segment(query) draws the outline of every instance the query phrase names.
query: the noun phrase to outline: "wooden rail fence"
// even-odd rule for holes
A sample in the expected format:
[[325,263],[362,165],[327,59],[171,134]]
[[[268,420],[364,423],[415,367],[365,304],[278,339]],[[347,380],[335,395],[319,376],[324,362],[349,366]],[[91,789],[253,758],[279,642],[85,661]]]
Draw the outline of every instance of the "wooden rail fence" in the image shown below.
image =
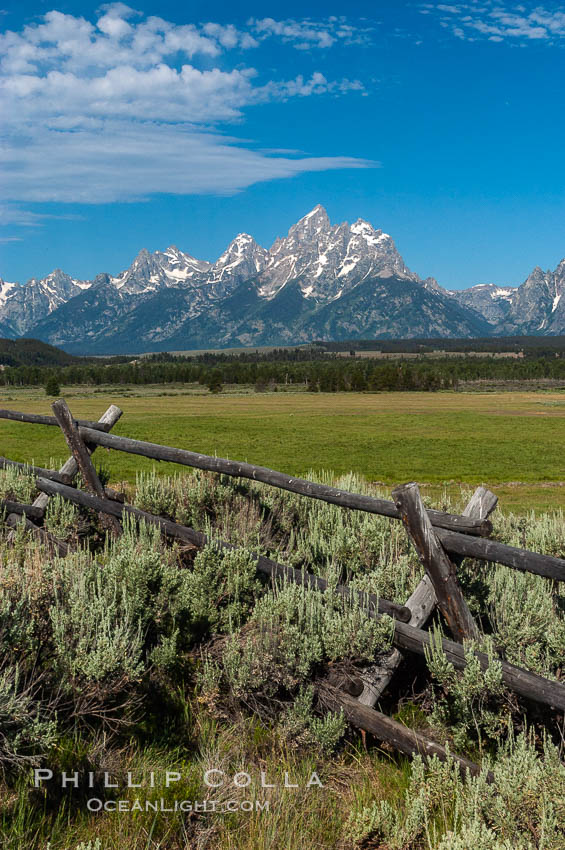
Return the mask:
[[[22,521],[30,532],[62,558],[68,553],[68,545],[49,534],[42,526],[49,498],[56,495],[99,514],[109,533],[120,534],[123,515],[157,526],[163,534],[201,548],[209,543],[221,548],[235,548],[229,542],[211,538],[193,529],[125,504],[123,496],[101,484],[90,457],[98,446],[236,477],[245,478],[346,508],[380,515],[402,522],[424,568],[425,576],[404,606],[341,584],[335,590],[345,598],[358,600],[376,620],[386,615],[393,618],[393,649],[385,660],[366,669],[354,695],[325,681],[316,686],[321,704],[342,709],[350,722],[403,752],[448,758],[445,749],[422,734],[411,731],[374,708],[390,683],[405,651],[424,655],[431,645],[431,637],[424,627],[436,607],[444,618],[455,640],[442,639],[443,651],[457,670],[466,667],[465,640],[477,639],[480,634],[457,580],[457,570],[464,558],[474,558],[565,582],[565,560],[507,545],[491,539],[492,527],[489,517],[498,502],[495,495],[483,487],[478,488],[461,516],[425,508],[415,482],[393,489],[391,501],[356,494],[251,464],[109,434],[123,412],[113,404],[97,422],[74,419],[65,401],[59,400],[52,405],[54,417],[0,409],[0,418],[24,423],[60,427],[72,455],[58,471],[0,458],[0,468],[16,468],[34,474],[39,495],[31,506],[5,500],[0,505],[12,530]],[[565,712],[565,683],[548,679],[501,660],[502,677],[507,687],[525,699]],[[257,570],[273,579],[283,579],[325,592],[328,583],[319,577],[254,553]],[[481,768],[465,759],[454,755],[462,771],[477,772]],[[484,653],[474,652],[483,670],[490,662]],[[79,470],[87,492],[73,485]]]

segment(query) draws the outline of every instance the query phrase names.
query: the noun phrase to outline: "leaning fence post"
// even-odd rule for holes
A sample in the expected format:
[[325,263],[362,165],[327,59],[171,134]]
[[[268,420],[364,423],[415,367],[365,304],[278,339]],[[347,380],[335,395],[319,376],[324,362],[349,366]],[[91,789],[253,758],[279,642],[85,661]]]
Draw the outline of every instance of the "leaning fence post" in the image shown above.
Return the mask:
[[[111,429],[122,416],[122,410],[113,403],[106,411],[98,421],[98,425],[106,425]],[[71,482],[76,477],[78,470],[78,466],[73,455],[59,468],[59,474],[69,478]],[[43,492],[33,501],[33,506],[41,509],[45,513],[50,496]],[[7,518],[11,523],[16,523],[20,520],[17,515],[12,514]],[[87,448],[90,454],[96,449],[96,445],[92,446],[87,444]],[[11,532],[9,539],[13,539],[13,532]]]
[[[79,432],[70,410],[65,400],[60,399],[52,404],[52,409],[71,452],[81,473],[87,487],[97,496],[103,499],[107,498],[105,491],[92,462],[89,452]],[[100,514],[104,524],[118,534],[122,532],[121,525],[115,517],[104,514]]]
[[[361,677],[363,684],[363,690],[358,698],[359,704],[374,707],[390,683],[403,658],[402,653],[395,647],[381,663],[371,666]],[[424,626],[434,610],[437,601],[433,585],[426,573],[404,605],[411,611],[410,625],[420,628]],[[463,516],[486,520],[494,510],[498,501],[497,495],[482,486],[478,486],[462,513]],[[461,556],[452,556],[451,560],[457,566],[465,559]]]
[[479,631],[465,600],[456,576],[455,568],[436,536],[424,506],[416,483],[409,483],[393,490],[392,495],[401,516],[402,521],[417,551],[419,557],[434,588],[438,605],[455,637],[460,641],[466,638],[478,638]]

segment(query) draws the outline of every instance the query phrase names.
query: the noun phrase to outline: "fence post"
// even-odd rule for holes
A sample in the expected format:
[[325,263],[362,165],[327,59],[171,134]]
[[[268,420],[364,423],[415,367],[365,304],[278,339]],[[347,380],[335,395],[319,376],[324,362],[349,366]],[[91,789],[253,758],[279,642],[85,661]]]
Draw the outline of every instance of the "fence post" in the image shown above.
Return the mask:
[[[101,425],[106,425],[111,429],[115,423],[119,420],[122,415],[122,410],[117,406],[112,404],[97,422]],[[61,467],[59,471],[60,476],[69,477],[70,483],[76,477],[78,470],[77,463],[72,455]],[[33,501],[33,506],[39,508],[44,515],[50,496],[43,492]],[[6,523],[13,528],[8,535],[8,541],[13,541],[15,534],[14,528],[19,521],[19,516],[13,513],[8,516]],[[48,542],[60,548],[67,545],[54,538]],[[35,525],[26,523],[26,527],[31,531],[34,529],[40,531]],[[87,444],[87,449],[91,455],[96,447]],[[43,535],[36,535],[43,539]],[[44,536],[49,533],[44,531]]]
[[[374,707],[390,683],[403,658],[402,653],[395,647],[381,664],[372,666],[362,677],[364,688],[358,699],[359,704]],[[436,605],[436,596],[432,583],[426,573],[404,605],[412,612],[409,624],[419,628],[423,627],[431,615]],[[498,499],[491,491],[479,485],[461,515],[486,520],[495,509]],[[465,558],[456,555],[452,560],[454,564],[459,565]]]
[[416,483],[409,483],[393,490],[392,495],[401,516],[402,521],[417,551],[419,557],[433,586],[439,607],[455,637],[461,642],[466,638],[478,638],[479,631],[464,598],[456,576],[455,565],[451,562],[441,544],[436,536],[424,506]]
[[[62,431],[68,446],[82,475],[86,486],[97,496],[103,499],[107,498],[104,488],[99,478],[91,459],[90,454],[78,431],[77,425],[65,400],[60,399],[52,404],[52,409]],[[121,534],[122,530],[120,522],[114,517],[106,514],[100,514],[101,522],[108,528],[117,534]]]

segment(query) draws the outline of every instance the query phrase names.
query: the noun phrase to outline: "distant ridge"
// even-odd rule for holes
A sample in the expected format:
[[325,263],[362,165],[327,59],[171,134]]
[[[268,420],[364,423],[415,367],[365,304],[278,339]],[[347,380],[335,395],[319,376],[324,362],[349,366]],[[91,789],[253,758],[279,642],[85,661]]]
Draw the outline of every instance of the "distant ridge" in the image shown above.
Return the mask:
[[81,362],[81,358],[73,356],[59,349],[40,340],[31,338],[23,338],[15,340],[0,338],[0,365],[7,366],[62,366],[76,364]]
[[552,272],[536,268],[520,287],[503,287],[485,283],[460,292],[444,289],[432,278],[423,279],[406,266],[391,236],[361,219],[332,226],[324,207],[317,205],[266,251],[249,234],[239,233],[215,263],[199,260],[173,246],[164,251],[141,250],[129,268],[114,276],[103,272],[90,281],[75,280],[59,269],[42,279],[32,279],[23,286],[0,280],[0,334],[11,339],[30,335],[77,354],[129,354],[155,351],[299,344],[319,339],[337,341],[361,339],[438,338],[465,338],[520,335],[557,335],[565,333],[565,260]]

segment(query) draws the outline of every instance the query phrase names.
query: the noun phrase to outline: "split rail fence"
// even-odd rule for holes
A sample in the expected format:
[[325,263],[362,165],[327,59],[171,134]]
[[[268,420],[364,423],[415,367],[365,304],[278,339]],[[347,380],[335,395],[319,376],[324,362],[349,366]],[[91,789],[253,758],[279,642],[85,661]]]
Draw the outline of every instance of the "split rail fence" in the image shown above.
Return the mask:
[[[121,534],[121,520],[126,514],[159,528],[163,535],[202,548],[210,541],[203,533],[125,504],[124,496],[101,483],[90,456],[98,446],[235,477],[245,478],[346,508],[380,515],[402,522],[426,573],[404,606],[341,584],[335,590],[346,598],[357,598],[375,620],[387,615],[393,618],[393,649],[383,661],[366,669],[361,679],[337,687],[323,682],[318,688],[319,699],[326,707],[343,711],[349,722],[404,753],[448,758],[443,746],[393,720],[375,708],[390,684],[405,652],[425,655],[431,644],[431,635],[424,627],[436,609],[442,614],[455,640],[442,639],[443,652],[457,670],[466,666],[464,641],[479,638],[479,631],[457,580],[457,568],[466,557],[533,573],[558,581],[565,581],[565,560],[510,546],[491,539],[492,527],[489,517],[498,502],[495,494],[478,486],[461,516],[425,508],[415,482],[393,489],[391,502],[294,477],[257,465],[204,455],[186,450],[110,434],[123,412],[113,404],[97,422],[74,419],[64,399],[53,403],[53,417],[0,409],[0,418],[60,428],[72,455],[58,471],[20,463],[0,456],[0,468],[16,467],[35,475],[39,495],[32,505],[3,500],[0,505],[12,530],[22,522],[29,531],[62,558],[68,553],[68,544],[52,536],[42,525],[49,498],[55,495],[98,513],[109,534]],[[524,698],[565,713],[565,682],[554,681],[501,660],[502,677],[507,687]],[[326,581],[308,572],[290,567],[254,552],[257,570],[275,579],[280,578],[322,591],[327,588]],[[461,770],[476,774],[480,768],[466,759],[449,754],[459,762]],[[490,663],[485,653],[475,652],[483,671]],[[74,483],[79,470],[86,489],[78,489]],[[230,549],[233,544],[213,539],[213,545]]]

